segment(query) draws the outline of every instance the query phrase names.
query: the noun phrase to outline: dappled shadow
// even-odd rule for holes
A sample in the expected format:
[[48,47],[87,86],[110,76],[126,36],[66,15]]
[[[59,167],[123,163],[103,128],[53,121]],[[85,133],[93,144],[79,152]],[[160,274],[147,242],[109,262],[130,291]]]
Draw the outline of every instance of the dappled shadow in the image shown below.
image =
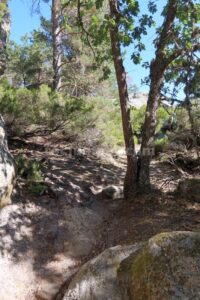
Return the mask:
[[159,190],[166,193],[167,192],[171,191],[171,192],[175,190],[180,179],[180,175],[173,167],[168,164],[164,163],[161,163],[157,161],[153,161],[151,165],[151,172],[150,170],[151,176],[151,181],[153,186]]
[[[96,249],[100,250],[97,243],[101,229],[100,225],[104,218],[109,215],[109,207],[108,203],[103,203],[103,199],[97,199],[95,195],[91,192],[91,187],[99,188],[111,184],[119,185],[123,176],[123,171],[122,167],[114,166],[110,163],[102,163],[100,159],[92,157],[86,156],[80,158],[75,156],[71,157],[62,153],[60,154],[53,150],[50,151],[32,150],[24,148],[23,153],[28,159],[33,159],[40,163],[45,185],[49,188],[40,196],[30,196],[27,191],[25,179],[18,177],[17,191],[14,195],[14,204],[3,209],[0,214],[0,251],[1,259],[5,260],[6,264],[11,260],[13,264],[13,270],[9,267],[9,275],[12,281],[18,282],[18,278],[14,279],[15,274],[14,271],[15,267],[21,270],[23,280],[19,279],[19,286],[22,282],[26,283],[30,275],[29,287],[34,293],[33,299],[52,299],[62,285],[77,269],[82,264],[95,254]],[[13,154],[18,156],[18,150],[13,149]],[[92,205],[97,202],[99,205]]]
[[[0,251],[1,261],[4,261],[4,269],[0,271],[9,274],[10,280],[15,282],[16,285],[25,285],[30,275],[30,280],[26,289],[31,289],[34,293],[39,288],[40,292],[36,292],[43,299],[52,299],[53,295],[57,293],[64,281],[76,271],[78,266],[87,260],[83,255],[89,255],[93,250],[95,243],[95,239],[90,230],[91,225],[95,231],[95,217],[91,223],[85,215],[81,216],[82,213],[81,208],[76,208],[52,206],[39,206],[32,203],[24,205],[20,204],[8,206],[1,211],[0,218]],[[17,272],[23,273],[22,278],[15,278],[15,268],[19,268]],[[73,220],[70,220],[69,215],[80,219],[72,227]],[[27,291],[21,290],[21,299],[27,299],[23,296]],[[84,237],[84,229],[88,234],[88,241],[86,233]],[[82,230],[82,234],[77,231],[77,229]],[[80,239],[85,237],[84,242]],[[9,267],[11,262],[13,267]],[[93,237],[93,240],[89,240]]]
[[[114,220],[107,225],[107,229],[105,233],[105,238],[107,241],[106,248],[112,246],[120,244],[132,244],[135,242],[147,241],[152,236],[162,232],[175,231],[200,231],[200,203],[191,203],[188,199],[178,198],[176,194],[168,193],[159,194],[157,193],[138,197],[136,201],[132,203],[122,203],[121,207],[119,207],[115,215]],[[116,232],[116,226],[118,229]]]
[[[69,155],[63,151],[61,154],[55,154],[55,151],[43,152],[24,149],[23,153],[26,158],[30,160],[35,160],[40,164],[45,184],[48,188],[48,193],[47,197],[54,198],[52,201],[65,202],[65,204],[76,205],[88,205],[94,197],[91,188],[100,189],[111,184],[120,185],[122,184],[125,170],[122,165],[115,166],[111,163],[102,163],[98,157],[88,157],[90,156],[78,157]],[[24,189],[24,185],[21,185],[21,189],[20,198],[24,198],[25,203],[29,197]],[[18,152],[14,152],[16,156]],[[20,185],[20,179],[19,181],[19,187]]]
[[[101,159],[94,155],[69,155],[69,145],[64,145],[65,149],[60,149],[56,144],[47,150],[45,146],[38,149],[32,148],[20,150],[27,159],[35,160],[40,164],[45,184],[47,188],[41,196],[32,196],[28,193],[25,180],[20,177],[18,181],[18,193],[14,194],[15,205],[8,207],[1,213],[0,224],[0,253],[2,257],[9,257],[19,267],[22,261],[28,263],[26,270],[31,266],[30,273],[34,273],[35,277],[32,288],[41,287],[41,291],[37,292],[37,297],[32,299],[53,299],[52,295],[56,295],[59,289],[76,270],[82,264],[108,247],[120,244],[132,244],[139,241],[146,240],[153,235],[162,231],[177,230],[198,230],[200,227],[198,222],[200,209],[189,206],[176,199],[169,192],[175,188],[180,177],[172,167],[157,163],[153,163],[151,169],[152,182],[157,189],[162,188],[160,193],[153,191],[151,195],[139,196],[131,203],[106,200],[101,196],[96,196],[91,188],[98,190],[111,184],[122,186],[125,170],[125,160],[115,164],[108,161],[103,163]],[[18,156],[18,150],[13,149],[13,154]],[[169,181],[174,187],[167,186]]]

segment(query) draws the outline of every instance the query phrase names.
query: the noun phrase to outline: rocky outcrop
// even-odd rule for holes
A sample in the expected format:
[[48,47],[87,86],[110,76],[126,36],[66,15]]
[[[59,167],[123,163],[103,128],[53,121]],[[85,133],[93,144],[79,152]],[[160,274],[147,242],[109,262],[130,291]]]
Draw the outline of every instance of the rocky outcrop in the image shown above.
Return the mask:
[[119,284],[117,276],[117,272],[120,266],[121,262],[131,254],[136,252],[141,247],[141,243],[129,246],[117,246],[106,250],[101,254],[84,265],[75,277],[70,284],[67,292],[63,300],[102,300],[108,299],[111,300],[122,300],[122,291]]
[[125,282],[127,283],[122,285],[122,289],[126,292],[123,298],[126,299],[154,300],[163,299],[167,300],[190,299],[200,299],[200,234],[193,232],[173,232],[169,233],[162,233],[152,238],[147,242],[139,253],[131,256],[121,264],[121,268],[118,273],[123,282],[123,278],[129,274],[129,280]]
[[45,201],[38,203],[14,204],[7,206],[0,210],[0,300],[50,300],[55,299],[62,286],[79,268],[83,260],[90,255],[96,247],[97,240],[99,237],[99,228],[102,228],[103,217],[98,210],[94,210],[84,207],[74,207],[56,201],[51,203]]
[[0,114],[0,207],[2,207],[11,203],[11,196],[13,188],[15,175],[14,161],[8,149],[5,129],[5,125],[3,119]]
[[107,299],[114,300],[157,300],[200,299],[200,233],[190,232],[171,232],[169,233],[162,233],[157,235],[144,244],[136,244],[131,246],[117,247],[106,250],[96,258],[85,264],[71,282],[63,300],[102,300]]

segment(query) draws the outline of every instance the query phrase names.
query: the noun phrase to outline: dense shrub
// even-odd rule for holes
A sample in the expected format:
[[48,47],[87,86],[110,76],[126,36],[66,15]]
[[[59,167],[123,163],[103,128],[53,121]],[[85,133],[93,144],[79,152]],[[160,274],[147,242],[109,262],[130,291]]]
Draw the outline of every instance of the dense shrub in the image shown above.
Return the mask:
[[30,126],[32,127],[44,125],[50,128],[54,128],[56,126],[61,123],[73,123],[73,120],[76,119],[78,113],[80,112],[85,115],[92,110],[93,104],[90,105],[82,99],[69,98],[63,94],[54,92],[46,85],[41,85],[39,89],[30,90],[26,88],[15,88],[10,85],[5,79],[0,86],[0,110],[6,120],[6,122],[9,126],[10,130],[19,135],[23,130]]
[[[139,109],[133,108],[132,113],[133,124],[134,132],[136,132],[138,134],[141,132],[145,117],[146,107],[146,105],[144,105]],[[161,128],[164,123],[169,117],[169,113],[161,106],[158,110],[157,112],[157,116],[156,131],[158,132]]]
[[165,137],[160,139],[155,140],[155,155],[159,155],[157,154],[164,152],[166,148],[167,144],[168,146],[169,140],[167,137]]

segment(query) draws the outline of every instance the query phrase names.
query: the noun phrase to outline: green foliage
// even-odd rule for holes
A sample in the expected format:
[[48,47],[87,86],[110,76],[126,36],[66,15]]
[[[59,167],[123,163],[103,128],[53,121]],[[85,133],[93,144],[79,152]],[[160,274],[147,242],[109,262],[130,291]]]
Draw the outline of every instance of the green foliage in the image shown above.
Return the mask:
[[3,80],[0,86],[0,110],[5,117],[8,124],[10,124],[11,129],[19,134],[19,131],[22,131],[29,126],[34,125],[43,125],[48,126],[50,130],[61,123],[71,122],[75,119],[78,113],[85,115],[89,111],[92,109],[92,102],[90,106],[82,99],[71,98],[61,93],[56,93],[52,91],[49,87],[45,85],[41,85],[39,89],[30,90],[25,88],[15,88],[9,84],[6,80]]
[[[181,106],[177,108],[176,112],[178,124],[178,130],[179,132],[183,132],[186,130],[191,129],[191,125],[186,107],[182,106],[181,108]],[[194,121],[194,128],[197,134],[200,134],[200,100],[198,99],[192,101],[191,111],[192,117]],[[184,105],[184,102],[183,103]]]
[[95,113],[98,118],[97,117],[96,124],[96,128],[100,131],[101,135],[101,143],[105,145],[107,145],[113,148],[119,147],[124,145],[123,134],[121,120],[121,116],[120,109],[118,103],[118,98],[114,99],[106,99],[100,98],[95,100]]
[[41,170],[41,166],[37,161],[33,160],[28,160],[25,156],[21,155],[19,155],[16,159],[17,172],[18,174],[26,179],[27,189],[29,194],[33,196],[38,196],[44,193],[46,188],[46,187],[43,182],[43,178]]
[[15,159],[17,168],[17,174],[27,179],[28,182],[34,181],[37,182],[41,182],[43,179],[41,171],[41,167],[39,163],[37,161],[33,160],[28,160],[23,154],[19,154]]
[[[139,1],[133,0],[116,1],[116,7],[117,7],[115,15],[111,15],[108,11],[108,2],[101,0],[97,0],[95,1],[90,0],[83,2],[78,2],[79,4],[78,12],[79,18],[78,26],[83,29],[83,34],[82,38],[85,43],[93,47],[93,49],[96,54],[96,61],[98,65],[101,65],[113,58],[110,49],[110,29],[116,27],[118,30],[118,37],[119,43],[125,47],[129,46],[131,44],[135,45],[135,50],[132,56],[134,63],[140,63],[141,59],[141,51],[145,49],[145,45],[141,42],[142,35],[147,35],[147,28],[154,25],[152,14],[156,11],[156,6],[151,0],[149,3],[149,14],[144,14],[139,17],[140,8],[139,5]],[[89,24],[87,23],[89,18]]]
[[166,137],[165,137],[161,139],[157,139],[154,144],[155,153],[156,155],[160,153],[164,152],[165,148],[169,142],[169,139]]
[[171,108],[170,110],[169,108],[167,112],[164,107],[160,106],[157,111],[156,127],[156,131],[159,131],[163,125],[164,121],[168,120],[170,117],[169,113],[173,113],[173,109]]
[[7,1],[2,1],[0,4],[0,23],[2,19],[6,12],[7,14],[8,11],[7,6],[7,2],[6,4]]
[[41,38],[41,31],[34,31],[29,35],[27,35],[21,38],[22,43],[20,44],[10,41],[7,48],[8,56],[8,68],[7,73],[12,81],[15,87],[28,86],[32,84],[36,84],[39,85],[43,83],[51,84],[52,72],[52,67],[51,63],[52,59],[51,49],[45,40]]
[[45,190],[46,190],[46,186],[40,183],[29,183],[28,188],[28,193],[33,196],[37,197],[38,196],[42,196],[40,195],[44,194]]
[[[134,128],[134,132],[139,133],[141,132],[143,124],[144,124],[145,115],[146,109],[146,105],[144,105],[139,109],[137,109],[133,108],[132,113],[132,117]],[[164,123],[169,117],[169,115],[167,111],[162,106],[158,108],[157,112],[156,127],[156,131],[159,131]]]

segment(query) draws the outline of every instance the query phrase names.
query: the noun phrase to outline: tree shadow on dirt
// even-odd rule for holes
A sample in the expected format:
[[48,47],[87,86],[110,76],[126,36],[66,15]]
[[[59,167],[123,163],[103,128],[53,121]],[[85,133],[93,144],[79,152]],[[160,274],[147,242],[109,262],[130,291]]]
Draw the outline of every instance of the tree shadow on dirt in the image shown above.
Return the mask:
[[[84,262],[90,257],[96,255],[93,251],[96,247],[101,218],[106,217],[109,210],[108,204],[99,203],[100,206],[91,206],[91,200],[99,202],[91,192],[91,186],[99,187],[111,184],[120,184],[123,173],[123,169],[108,163],[103,165],[98,159],[92,159],[86,156],[80,160],[50,153],[25,149],[24,152],[30,159],[35,159],[41,163],[41,168],[45,182],[47,182],[50,189],[55,192],[35,197],[29,195],[24,184],[20,186],[20,177],[18,181],[18,192],[14,197],[14,204],[5,208],[1,211],[0,224],[0,251],[1,257],[7,257],[16,265],[28,261],[30,262],[37,281],[45,282],[46,290],[50,289],[49,285],[56,286],[57,290],[70,275],[76,271],[78,266]],[[72,224],[76,217],[76,231],[73,230]],[[51,299],[48,292],[44,299]],[[73,216],[71,220],[69,216]]]

